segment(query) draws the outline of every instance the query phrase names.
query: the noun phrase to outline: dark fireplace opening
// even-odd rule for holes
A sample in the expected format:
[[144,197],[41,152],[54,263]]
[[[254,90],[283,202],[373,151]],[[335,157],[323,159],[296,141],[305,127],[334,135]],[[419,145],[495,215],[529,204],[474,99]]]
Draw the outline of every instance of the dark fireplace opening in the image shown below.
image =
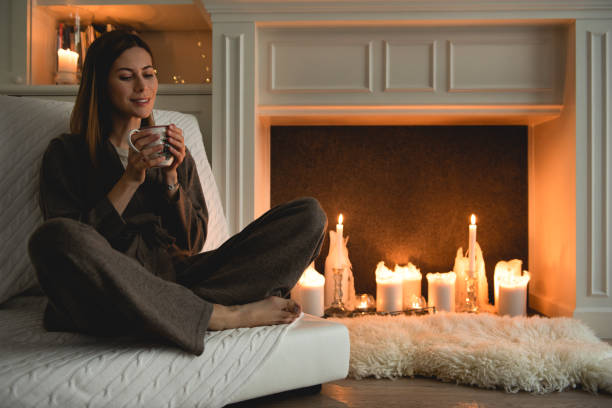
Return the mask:
[[[376,293],[374,270],[381,259],[391,268],[396,264],[414,263],[422,272],[422,293],[427,293],[425,274],[429,272],[446,272],[452,270],[457,248],[467,249],[469,216],[473,213],[477,215],[478,239],[484,255],[491,302],[495,264],[500,260],[521,259],[526,270],[528,263],[528,215],[527,126],[272,126],[271,131],[271,205],[276,205],[300,196],[313,196],[319,200],[328,217],[328,230],[334,228],[339,214],[344,214],[344,236],[349,236],[348,249],[353,268],[357,293]],[[315,268],[323,274],[325,259],[329,250],[329,232]]]

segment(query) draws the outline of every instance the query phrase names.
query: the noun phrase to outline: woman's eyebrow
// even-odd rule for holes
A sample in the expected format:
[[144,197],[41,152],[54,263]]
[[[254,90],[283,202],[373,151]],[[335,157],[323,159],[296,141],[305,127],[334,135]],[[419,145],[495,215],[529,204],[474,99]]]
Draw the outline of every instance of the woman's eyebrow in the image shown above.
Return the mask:
[[[126,67],[121,67],[117,68],[117,71],[125,70],[131,72],[133,72],[133,69]],[[151,65],[149,65],[142,67],[141,70],[151,69],[155,68]]]

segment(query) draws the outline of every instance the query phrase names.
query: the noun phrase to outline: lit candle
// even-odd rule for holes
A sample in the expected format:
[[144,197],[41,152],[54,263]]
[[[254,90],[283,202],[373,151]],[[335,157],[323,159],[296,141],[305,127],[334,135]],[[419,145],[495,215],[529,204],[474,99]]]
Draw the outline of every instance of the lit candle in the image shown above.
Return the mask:
[[475,248],[477,231],[476,218],[473,213],[470,220],[471,222],[469,226],[469,250],[468,248],[469,256],[469,267],[468,274],[472,277],[475,271]]
[[338,218],[338,224],[336,224],[336,249],[335,254],[336,252],[336,258],[334,262],[334,267],[339,268],[343,268],[345,263],[343,249],[344,245],[343,244],[343,216],[341,213]]
[[527,286],[530,279],[529,273],[525,272],[524,274],[519,276],[509,275],[499,281],[499,298],[498,313],[499,315],[520,316],[526,315],[527,291]]
[[418,268],[410,262],[407,266],[402,266],[396,265],[394,270],[396,274],[400,274],[402,276],[403,284],[403,308],[404,310],[413,308],[411,300],[413,296],[420,297],[421,295],[421,286],[422,276]]
[[512,276],[519,277],[521,276],[522,264],[522,260],[514,259],[509,261],[499,261],[496,265],[494,271],[494,297],[495,307],[498,308],[499,302],[499,285],[501,281],[507,279]]
[[356,310],[360,312],[366,312],[375,307],[372,296],[367,294],[360,294],[356,302]]
[[311,264],[303,273],[296,285],[291,292],[291,298],[301,305],[303,312],[309,314],[316,316],[324,316],[324,290],[325,278],[315,270],[313,265]]
[[456,275],[453,271],[447,273],[428,273],[426,277],[428,281],[428,306],[430,307],[435,306],[437,311],[455,312],[455,287]]
[[77,69],[78,57],[79,57],[78,53],[72,51],[68,49],[58,49],[58,71],[68,72],[72,73],[76,73]]
[[377,286],[376,301],[376,310],[379,312],[395,312],[403,310],[403,280],[401,274],[393,272],[384,265],[384,260],[378,263],[375,273]]
[[77,79],[76,77],[79,54],[68,49],[58,49],[58,72],[57,83],[76,83]]

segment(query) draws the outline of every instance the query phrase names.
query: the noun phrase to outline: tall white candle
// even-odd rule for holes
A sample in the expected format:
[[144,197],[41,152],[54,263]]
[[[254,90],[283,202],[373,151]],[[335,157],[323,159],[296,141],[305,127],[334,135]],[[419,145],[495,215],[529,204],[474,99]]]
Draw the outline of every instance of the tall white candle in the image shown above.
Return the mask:
[[430,307],[435,306],[437,311],[455,312],[455,287],[456,275],[453,271],[447,273],[428,273],[426,277],[428,281],[428,306]]
[[324,316],[324,290],[325,278],[315,270],[313,265],[311,264],[304,272],[294,288],[291,290],[291,298],[301,305],[303,312],[309,314],[316,316]]
[[403,310],[403,282],[401,274],[393,272],[384,265],[384,261],[379,262],[375,273],[376,277],[377,290],[376,299],[376,308],[378,312],[394,312]]
[[521,277],[522,264],[522,260],[514,259],[509,261],[499,261],[496,265],[494,271],[494,297],[495,307],[498,308],[499,302],[499,286],[501,281],[513,276],[517,277]]
[[345,263],[343,249],[344,248],[343,241],[343,216],[341,213],[338,218],[338,224],[336,224],[336,250],[335,252],[336,256],[334,262],[334,268],[343,268]]
[[473,213],[471,216],[471,222],[469,226],[469,246],[468,250],[469,254],[469,266],[468,275],[473,277],[475,272],[475,248],[477,231],[476,218]]
[[527,293],[527,287],[530,277],[529,273],[525,272],[522,276],[508,276],[499,281],[499,298],[498,313],[499,315],[520,316],[526,315]]
[[422,276],[418,268],[410,262],[407,266],[402,266],[396,265],[394,270],[396,274],[400,274],[402,277],[403,285],[403,310],[410,309],[412,308],[412,303],[411,299],[414,294],[417,298],[421,296],[421,286]]

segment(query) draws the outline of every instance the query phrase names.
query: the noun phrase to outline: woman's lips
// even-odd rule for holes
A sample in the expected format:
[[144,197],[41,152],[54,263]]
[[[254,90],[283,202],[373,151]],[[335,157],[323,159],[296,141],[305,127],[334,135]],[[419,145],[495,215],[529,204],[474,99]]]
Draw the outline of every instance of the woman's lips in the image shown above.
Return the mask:
[[141,106],[145,106],[146,105],[150,102],[150,98],[135,98],[130,100],[137,105]]

